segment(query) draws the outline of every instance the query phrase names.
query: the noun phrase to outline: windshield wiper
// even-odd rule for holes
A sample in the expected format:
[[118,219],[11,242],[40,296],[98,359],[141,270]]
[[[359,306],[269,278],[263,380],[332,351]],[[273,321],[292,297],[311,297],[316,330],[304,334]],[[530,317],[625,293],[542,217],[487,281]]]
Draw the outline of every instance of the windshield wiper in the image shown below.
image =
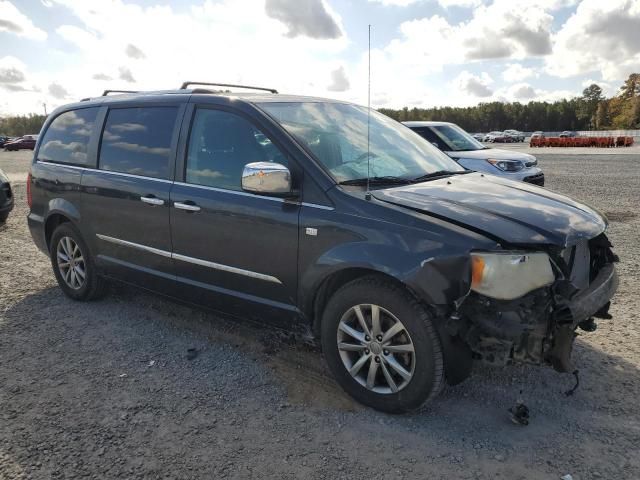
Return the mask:
[[368,179],[366,177],[362,178],[352,179],[339,182],[340,185],[355,186],[366,186],[368,181],[370,185],[408,184],[413,183],[413,180],[405,178],[392,176],[375,176]]
[[424,181],[431,179],[439,178],[453,175],[457,175],[471,173],[471,170],[456,171],[441,170],[433,172],[415,178],[411,180],[412,183],[416,183]]

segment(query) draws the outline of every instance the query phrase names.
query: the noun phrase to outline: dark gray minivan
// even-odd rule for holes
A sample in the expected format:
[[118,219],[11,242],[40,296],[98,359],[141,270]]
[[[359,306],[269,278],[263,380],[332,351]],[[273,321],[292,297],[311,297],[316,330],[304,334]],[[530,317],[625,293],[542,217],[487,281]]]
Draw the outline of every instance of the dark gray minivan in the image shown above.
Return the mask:
[[374,111],[344,102],[279,94],[259,88],[257,93],[225,93],[186,85],[174,91],[106,95],[58,108],[47,120],[37,145],[28,181],[29,225],[35,243],[49,256],[61,290],[74,300],[90,300],[102,294],[106,279],[114,279],[209,308],[309,332],[320,339],[325,359],[340,385],[357,400],[383,411],[398,412],[414,409],[438,393],[443,382],[458,383],[468,376],[474,359],[500,365],[516,362],[548,364],[563,372],[572,370],[570,357],[576,329],[594,330],[593,317],[605,318],[618,282],[604,217],[596,211],[569,198],[535,186],[468,171],[406,127]]

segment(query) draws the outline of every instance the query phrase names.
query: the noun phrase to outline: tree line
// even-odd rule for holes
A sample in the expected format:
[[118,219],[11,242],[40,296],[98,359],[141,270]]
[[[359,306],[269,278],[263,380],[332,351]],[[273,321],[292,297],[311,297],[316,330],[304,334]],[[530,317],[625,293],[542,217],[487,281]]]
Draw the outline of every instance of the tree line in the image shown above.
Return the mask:
[[403,108],[398,110],[382,108],[379,111],[399,121],[444,121],[456,123],[466,130],[472,132],[487,132],[495,130],[516,129],[524,131],[602,130],[617,129],[640,129],[640,74],[635,73],[630,75],[621,87],[618,94],[610,98],[605,98],[601,87],[594,83],[583,90],[582,96],[551,102],[532,101],[526,104],[519,103],[489,102],[470,107]]
[[38,134],[46,118],[46,115],[36,114],[31,114],[25,115],[4,117],[0,117],[0,136],[8,136],[15,137],[30,134]]

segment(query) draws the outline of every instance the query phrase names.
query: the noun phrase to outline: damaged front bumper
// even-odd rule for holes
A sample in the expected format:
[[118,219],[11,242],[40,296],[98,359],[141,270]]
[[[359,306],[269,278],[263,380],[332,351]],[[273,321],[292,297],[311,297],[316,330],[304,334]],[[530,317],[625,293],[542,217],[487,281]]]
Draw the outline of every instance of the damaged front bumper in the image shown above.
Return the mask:
[[559,372],[570,372],[575,370],[570,360],[577,327],[587,331],[595,330],[594,318],[611,318],[608,312],[611,300],[618,288],[618,278],[614,264],[617,258],[610,250],[608,241],[604,236],[605,242],[592,240],[594,253],[590,266],[591,274],[584,289],[577,289],[569,279],[570,271],[565,278],[560,276],[554,284],[531,292],[517,299],[508,301],[493,299],[471,291],[448,323],[448,330],[463,340],[471,349],[475,357],[491,364],[502,365],[514,362],[551,365]]

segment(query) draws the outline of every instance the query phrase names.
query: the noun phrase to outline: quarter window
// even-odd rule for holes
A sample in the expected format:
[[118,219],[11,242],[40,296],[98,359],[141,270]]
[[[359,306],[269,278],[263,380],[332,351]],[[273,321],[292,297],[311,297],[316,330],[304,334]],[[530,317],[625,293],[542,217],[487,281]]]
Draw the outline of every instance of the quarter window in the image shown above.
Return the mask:
[[287,165],[286,158],[267,136],[245,119],[237,115],[223,111],[207,109],[198,109],[194,118],[190,136],[186,166],[186,182],[196,184],[232,190],[241,190],[241,175],[246,164],[259,161],[274,162]]
[[87,150],[93,127],[99,108],[86,108],[62,113],[54,119],[48,128],[42,140],[38,155],[39,160],[70,164],[84,165],[88,163]]
[[109,111],[102,138],[99,159],[99,165],[100,169],[157,178],[168,179],[169,171],[172,138],[178,111],[177,107],[140,107],[132,108],[113,109]]

